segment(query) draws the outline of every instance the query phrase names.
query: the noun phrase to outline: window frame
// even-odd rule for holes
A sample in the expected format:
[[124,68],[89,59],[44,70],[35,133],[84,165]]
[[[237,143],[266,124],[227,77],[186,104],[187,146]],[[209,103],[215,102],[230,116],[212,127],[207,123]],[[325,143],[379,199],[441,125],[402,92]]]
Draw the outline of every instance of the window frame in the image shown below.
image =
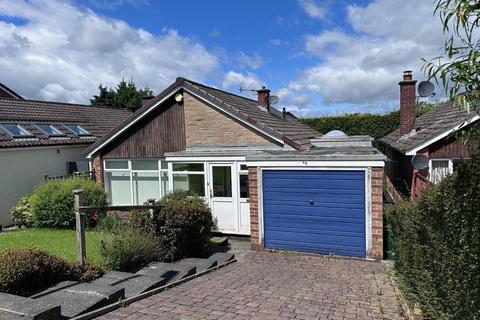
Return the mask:
[[[429,171],[428,169],[429,178],[428,180],[433,183],[432,179],[433,173],[433,162],[438,161],[438,162],[443,161],[448,161],[448,175],[452,174],[453,172],[453,159],[449,158],[432,158],[430,159],[429,160]],[[438,183],[442,181],[437,182]]]
[[[13,123],[15,122],[10,123],[8,122],[3,122],[5,123],[0,123],[0,128],[4,131],[9,135],[14,138],[33,138],[34,136],[32,133],[19,123]],[[9,129],[4,125],[13,125],[17,126],[20,131],[26,133],[25,135],[17,135],[13,133],[10,129]]]
[[[39,123],[34,125],[37,128],[43,133],[49,137],[63,137],[67,135],[58,128],[57,127],[50,123]],[[41,126],[48,126],[58,133],[51,134],[44,130]]]
[[[68,129],[69,131],[75,135],[80,137],[89,136],[94,136],[89,131],[81,126],[77,123],[64,123],[64,127]],[[80,129],[86,133],[78,133],[76,132],[68,126],[75,126],[79,128]]]
[[[248,200],[250,195],[247,197],[242,197],[241,194],[241,184],[240,186],[241,180],[240,178],[242,175],[246,175],[247,177],[247,181],[249,181],[249,177],[248,166],[247,163],[243,163],[242,162],[238,163],[237,174],[238,172],[238,194],[239,200]],[[242,165],[243,165],[247,166],[247,168],[246,170],[242,170]],[[247,188],[249,188],[249,185],[247,185]],[[249,195],[249,191],[248,189],[248,193]]]
[[[194,175],[203,175],[204,177],[204,195],[198,195],[203,198],[207,198],[208,183],[207,182],[207,165],[205,161],[176,161],[174,162],[168,162],[169,182],[169,187],[173,192],[174,188],[173,179],[174,175],[187,175],[187,176],[191,174]],[[174,164],[202,164],[203,166],[203,170],[201,171],[175,171],[173,170]]]
[[[162,173],[167,172],[167,176],[169,179],[168,169],[162,169],[162,162],[166,161],[163,159],[144,159],[135,158],[131,159],[103,159],[104,181],[107,182],[107,172],[122,172],[129,171],[130,182],[131,204],[133,205],[138,202],[135,196],[134,191],[134,183],[133,179],[134,173],[157,173],[160,194],[160,198],[170,191],[169,183],[167,183],[167,187],[165,191],[162,185]],[[133,169],[132,162],[135,161],[140,161],[147,161],[149,160],[158,162],[158,170],[149,170]],[[127,161],[128,165],[128,169],[107,169],[105,163],[109,161]],[[109,193],[111,190],[105,190]],[[111,201],[111,198],[108,200]]]

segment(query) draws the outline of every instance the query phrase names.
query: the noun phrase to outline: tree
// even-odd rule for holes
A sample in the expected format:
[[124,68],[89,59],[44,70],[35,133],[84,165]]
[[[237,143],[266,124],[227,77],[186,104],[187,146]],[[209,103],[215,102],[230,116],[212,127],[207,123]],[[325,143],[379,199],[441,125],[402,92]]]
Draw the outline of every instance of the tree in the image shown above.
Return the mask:
[[99,106],[103,106],[128,109],[132,111],[139,109],[142,105],[142,97],[152,96],[153,92],[147,87],[139,90],[132,80],[126,81],[122,79],[115,89],[109,88],[100,84],[98,88],[100,92],[91,99],[90,98],[91,105]]
[[451,34],[449,38],[445,43],[445,53],[429,61],[424,59],[425,63],[423,67],[430,79],[441,80],[443,86],[450,99],[455,99],[456,104],[465,108],[469,111],[472,109],[478,109],[478,103],[476,94],[480,89],[480,79],[479,75],[480,67],[480,40],[478,37],[478,28],[480,25],[480,1],[476,0],[435,0],[436,5],[434,13],[439,15],[443,26],[443,30],[444,34]]
[[[480,0],[435,0],[436,6],[433,14],[438,14],[442,22],[444,34],[451,34],[445,42],[444,54],[429,61],[424,59],[424,64],[423,68],[429,79],[441,80],[442,85],[449,98],[454,100],[456,106],[465,108],[469,113],[473,110],[480,111],[478,96],[480,91],[480,41],[478,29],[480,25]],[[480,124],[474,125],[458,133],[457,137],[466,144],[476,145],[480,139]]]

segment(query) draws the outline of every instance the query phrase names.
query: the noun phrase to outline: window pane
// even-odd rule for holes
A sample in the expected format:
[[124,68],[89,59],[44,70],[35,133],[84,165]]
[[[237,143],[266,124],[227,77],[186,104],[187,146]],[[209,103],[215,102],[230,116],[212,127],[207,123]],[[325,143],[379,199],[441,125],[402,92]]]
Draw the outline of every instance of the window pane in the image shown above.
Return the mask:
[[244,174],[240,175],[240,197],[243,198],[249,198],[249,182],[248,175]]
[[166,170],[168,169],[168,163],[165,161],[161,161],[161,169]]
[[125,171],[119,171],[117,172],[107,172],[106,177],[106,182],[108,193],[109,191],[110,203],[113,205],[129,205],[132,203],[131,198],[131,190],[130,177],[129,172]]
[[128,161],[105,161],[105,168],[108,169],[128,169]]
[[240,166],[240,170],[245,171],[249,170],[248,169],[247,165],[243,164]]
[[72,124],[65,124],[65,126],[75,134],[80,136],[83,135],[92,135],[87,130],[83,128],[79,125],[78,124],[74,124],[70,123]]
[[133,180],[133,188],[134,192],[135,204],[141,205],[147,202],[148,199],[153,199],[157,200],[160,198],[159,181],[158,172],[135,172],[132,174]]
[[204,183],[204,174],[173,174],[173,186],[174,190],[179,189],[183,190],[190,191],[200,196],[205,196]]
[[50,124],[38,124],[37,126],[45,133],[50,136],[63,136],[64,134],[58,129],[52,125]]
[[231,170],[231,166],[215,166],[212,168],[213,180],[213,197],[232,197],[232,191]]
[[1,125],[8,133],[14,137],[32,137],[33,135],[27,130],[20,125],[15,123],[3,123],[5,124],[1,124]]
[[158,161],[156,160],[136,160],[132,161],[132,170],[158,170]]
[[447,160],[433,160],[432,163],[432,174],[431,181],[434,183],[438,183],[444,179],[450,172],[449,171],[449,161]]
[[161,181],[162,195],[164,195],[169,191],[168,188],[168,181],[169,181],[168,177],[168,173],[166,172],[162,172],[161,175]]
[[174,163],[173,166],[173,171],[203,171],[204,169],[204,167],[202,163]]

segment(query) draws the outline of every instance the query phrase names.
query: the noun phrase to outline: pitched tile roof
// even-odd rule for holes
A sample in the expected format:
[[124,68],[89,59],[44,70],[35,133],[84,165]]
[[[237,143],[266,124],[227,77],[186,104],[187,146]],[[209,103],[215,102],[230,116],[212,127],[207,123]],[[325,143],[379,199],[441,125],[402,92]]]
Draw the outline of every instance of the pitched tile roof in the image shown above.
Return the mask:
[[0,84],[0,96],[1,98],[5,97],[9,98],[24,99],[21,96],[9,88],[5,85],[1,83]]
[[446,133],[451,130],[471,120],[479,114],[473,111],[469,113],[462,108],[457,108],[451,100],[438,105],[432,110],[419,117],[417,117],[412,128],[412,132],[404,135],[400,134],[400,130],[398,129],[380,139],[380,142],[393,148],[403,153],[405,153],[420,146],[436,137]]
[[213,104],[227,113],[242,120],[247,122],[259,130],[267,133],[283,141],[296,149],[307,149],[311,147],[310,139],[320,137],[320,133],[302,124],[296,117],[288,112],[284,121],[282,112],[274,108],[270,108],[270,113],[264,109],[259,107],[257,101],[250,99],[179,77],[176,81],[161,93],[147,103],[130,117],[97,141],[96,143],[88,147],[84,154],[89,154],[98,149],[121,129],[145,113],[158,102],[170,94],[182,88],[199,96]]
[[[108,132],[120,122],[129,117],[132,113],[126,110],[94,107],[86,105],[72,104],[8,98],[0,98],[0,123],[18,123],[35,136],[31,138],[15,138],[0,128],[0,148],[38,146],[61,145],[91,144]],[[41,131],[35,124],[40,124],[45,123],[52,124],[66,135],[63,137],[50,137]],[[76,136],[63,125],[67,123],[76,123],[91,133],[91,136]]]

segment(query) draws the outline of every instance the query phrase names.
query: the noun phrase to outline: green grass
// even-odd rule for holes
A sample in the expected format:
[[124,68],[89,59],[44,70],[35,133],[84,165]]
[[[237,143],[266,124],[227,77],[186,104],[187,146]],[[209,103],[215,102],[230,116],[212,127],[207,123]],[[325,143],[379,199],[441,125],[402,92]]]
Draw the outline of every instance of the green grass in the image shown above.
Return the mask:
[[[22,229],[10,232],[0,233],[0,252],[8,249],[19,248],[37,248],[45,250],[54,255],[62,257],[70,261],[76,261],[76,234],[74,230],[51,229],[33,229]],[[99,265],[101,260],[99,246],[101,234],[93,231],[86,231],[87,260],[94,264]]]

